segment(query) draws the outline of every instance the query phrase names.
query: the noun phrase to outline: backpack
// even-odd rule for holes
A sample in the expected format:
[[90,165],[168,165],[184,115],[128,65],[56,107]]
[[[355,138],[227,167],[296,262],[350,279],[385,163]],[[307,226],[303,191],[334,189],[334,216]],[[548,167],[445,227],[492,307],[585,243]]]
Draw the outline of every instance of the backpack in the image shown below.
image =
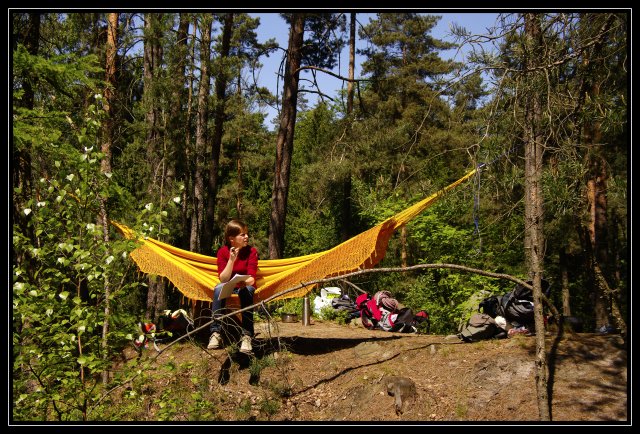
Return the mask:
[[372,329],[376,328],[378,321],[381,319],[382,315],[375,302],[368,293],[363,293],[358,296],[355,301],[357,309],[359,310],[362,323],[364,327],[368,329]]
[[[534,311],[533,294],[532,290],[521,285],[517,284],[513,290],[503,295],[501,301],[501,307],[504,313],[502,316],[515,327],[523,326],[533,330],[534,322]],[[542,289],[545,294],[548,293],[550,285],[548,281],[542,279]],[[531,281],[526,282],[531,285]]]
[[392,315],[393,324],[390,331],[394,332],[405,333],[409,333],[416,332],[417,330],[414,325],[414,315],[412,310],[407,307],[403,307],[394,314],[395,318]]
[[411,308],[405,307],[397,310],[398,304],[396,299],[392,297],[391,293],[387,291],[380,291],[375,294],[373,298],[368,294],[364,293],[357,297],[355,302],[356,306],[359,311],[363,326],[368,329],[382,329],[380,330],[402,333],[413,333],[418,332],[417,323],[427,322],[427,334],[429,327],[429,318],[427,313],[423,311],[419,312],[420,315],[418,321]]
[[349,321],[360,316],[360,312],[355,302],[351,300],[349,296],[345,294],[338,298],[331,299],[331,305],[335,310],[347,312],[347,321]]
[[429,315],[426,311],[422,310],[414,314],[411,308],[404,307],[397,311],[397,316],[393,317],[393,328],[389,331],[404,333],[411,333],[428,334],[430,330],[430,319]]
[[496,338],[503,338],[507,336],[507,333],[499,327],[491,316],[485,313],[474,313],[469,319],[465,325],[461,327],[457,336],[465,342],[476,342],[482,340]]
[[[478,311],[487,314],[493,318],[500,316],[504,317],[513,327],[525,327],[529,329],[533,329],[534,321],[534,312],[533,295],[532,290],[518,283],[513,290],[508,292],[503,295],[495,295],[485,298],[479,305]],[[548,281],[542,279],[542,290],[548,297],[550,285]],[[532,281],[528,281],[528,285],[532,285]]]
[[419,333],[429,334],[430,330],[430,318],[429,314],[425,311],[421,310],[414,315],[413,321],[415,326]]
[[500,316],[504,316],[504,312],[501,304],[502,296],[497,295],[493,295],[486,298],[481,302],[479,303],[478,312],[487,314],[493,318]]

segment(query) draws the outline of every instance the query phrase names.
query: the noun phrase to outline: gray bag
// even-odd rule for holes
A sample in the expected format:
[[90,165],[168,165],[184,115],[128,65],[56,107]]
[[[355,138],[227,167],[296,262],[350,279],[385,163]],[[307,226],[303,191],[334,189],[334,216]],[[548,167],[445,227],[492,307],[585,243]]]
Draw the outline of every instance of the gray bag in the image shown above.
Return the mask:
[[498,336],[503,331],[496,323],[494,319],[490,315],[483,313],[474,313],[465,325],[461,327],[457,336],[465,342],[475,342],[486,339],[490,339]]

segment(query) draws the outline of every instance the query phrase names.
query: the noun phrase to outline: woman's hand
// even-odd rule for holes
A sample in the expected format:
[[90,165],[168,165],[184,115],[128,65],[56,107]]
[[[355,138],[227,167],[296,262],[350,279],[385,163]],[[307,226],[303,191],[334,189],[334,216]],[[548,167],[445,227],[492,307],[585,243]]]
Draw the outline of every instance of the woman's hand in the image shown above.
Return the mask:
[[237,247],[231,247],[230,250],[230,256],[229,260],[231,261],[235,261],[237,258],[239,250]]

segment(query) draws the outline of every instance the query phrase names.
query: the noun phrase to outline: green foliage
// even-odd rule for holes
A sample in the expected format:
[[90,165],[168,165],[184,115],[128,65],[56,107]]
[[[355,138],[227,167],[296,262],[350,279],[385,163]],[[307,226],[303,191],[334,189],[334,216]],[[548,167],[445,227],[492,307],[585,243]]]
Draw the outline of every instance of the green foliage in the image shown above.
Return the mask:
[[[108,347],[104,346],[102,335],[103,324],[111,318],[105,316],[105,286],[111,287],[110,303],[121,295],[135,290],[137,282],[124,279],[132,269],[127,254],[134,246],[130,241],[113,241],[105,244],[102,227],[94,222],[99,213],[95,196],[108,194],[107,178],[100,171],[99,154],[89,150],[73,159],[68,159],[66,165],[54,164],[59,170],[50,180],[41,179],[39,200],[29,202],[22,212],[30,217],[28,224],[36,238],[32,241],[14,226],[13,247],[17,260],[13,265],[13,304],[14,392],[17,404],[14,408],[14,418],[26,421],[34,417],[48,419],[52,417],[61,420],[82,420],[89,404],[96,392],[95,385],[100,379],[99,374],[110,366],[110,345],[121,346],[126,339],[123,330],[116,330],[109,334]],[[132,320],[131,312],[112,312],[115,317],[122,314],[124,323]]]
[[285,313],[293,314],[297,314],[301,319],[303,311],[303,298],[299,297],[300,298],[291,298],[283,300],[278,300],[273,302],[274,307],[272,307],[274,314],[278,317]]
[[324,306],[320,311],[320,317],[324,320],[333,321],[340,325],[344,325],[349,324],[347,320],[350,313],[345,310],[340,310],[336,309],[331,306]]
[[290,187],[290,197],[287,213],[287,226],[285,252],[286,256],[299,256],[326,250],[336,245],[341,241],[340,236],[341,221],[345,218],[341,209],[344,197],[343,184],[349,173],[350,162],[344,160],[345,148],[341,145],[336,145],[336,136],[339,132],[336,126],[336,114],[325,104],[319,103],[313,110],[301,113],[296,125],[295,150],[292,163],[292,181]]
[[[102,373],[110,368],[112,353],[130,341],[129,330],[120,326],[136,322],[137,313],[119,303],[137,290],[138,286],[128,254],[135,246],[132,242],[110,235],[110,241],[105,243],[105,236],[113,229],[102,227],[100,203],[121,201],[122,191],[101,168],[101,161],[105,156],[95,147],[101,128],[101,97],[96,93],[95,104],[89,104],[73,136],[57,133],[45,135],[32,133],[45,130],[49,121],[27,116],[14,118],[13,128],[15,141],[34,155],[33,174],[36,183],[32,186],[36,194],[20,205],[19,212],[24,218],[24,226],[13,224],[13,289],[12,293],[13,419],[21,421],[49,420],[68,421],[89,420],[92,407],[102,392]],[[30,57],[29,61],[42,64],[42,59]],[[13,195],[20,195],[23,191],[18,187]]]

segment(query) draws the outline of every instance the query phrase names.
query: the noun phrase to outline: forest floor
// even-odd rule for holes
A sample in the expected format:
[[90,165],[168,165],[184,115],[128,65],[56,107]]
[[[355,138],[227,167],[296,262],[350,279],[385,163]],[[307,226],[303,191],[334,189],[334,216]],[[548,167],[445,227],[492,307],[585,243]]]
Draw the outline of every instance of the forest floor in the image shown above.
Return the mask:
[[[207,334],[195,339],[186,339],[171,345],[159,345],[160,354],[150,346],[139,359],[133,349],[122,356],[125,363],[137,363],[154,358],[156,368],[172,365],[172,369],[154,369],[149,373],[152,383],[144,389],[145,413],[135,417],[148,421],[166,420],[177,422],[198,420],[206,423],[267,424],[305,423],[310,424],[428,424],[457,424],[504,422],[535,424],[540,420],[536,395],[535,337],[517,336],[506,339],[464,343],[454,336],[399,334],[317,320],[310,324],[275,322],[257,322],[253,357],[240,353],[234,343],[218,350],[206,350]],[[630,391],[627,384],[627,346],[620,335],[566,332],[560,337],[548,332],[545,339],[548,365],[548,394],[551,405],[551,422],[565,423],[626,425],[630,423]],[[175,409],[170,416],[160,404],[165,397],[170,389]],[[195,406],[194,396],[200,397],[201,403]]]

